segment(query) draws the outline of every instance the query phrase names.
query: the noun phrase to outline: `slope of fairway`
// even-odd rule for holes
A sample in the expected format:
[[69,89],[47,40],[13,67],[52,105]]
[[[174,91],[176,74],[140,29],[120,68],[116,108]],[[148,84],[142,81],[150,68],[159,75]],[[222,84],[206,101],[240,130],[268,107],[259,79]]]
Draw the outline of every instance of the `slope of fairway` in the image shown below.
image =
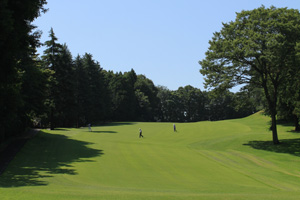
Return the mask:
[[[93,132],[88,132],[87,128],[75,129],[43,130],[33,139],[29,141],[0,178],[0,192],[2,200],[15,199],[30,200],[39,199],[48,200],[82,199],[86,200],[95,199],[209,199],[299,199],[300,191],[300,143],[299,134],[291,132],[292,127],[286,126],[278,126],[279,136],[283,144],[278,146],[271,145],[271,134],[268,130],[269,118],[257,113],[251,116],[242,119],[213,122],[181,123],[176,124],[178,132],[173,132],[173,123],[138,123],[134,122],[114,123],[97,127],[92,127]],[[139,138],[139,127],[143,130],[144,138]]]

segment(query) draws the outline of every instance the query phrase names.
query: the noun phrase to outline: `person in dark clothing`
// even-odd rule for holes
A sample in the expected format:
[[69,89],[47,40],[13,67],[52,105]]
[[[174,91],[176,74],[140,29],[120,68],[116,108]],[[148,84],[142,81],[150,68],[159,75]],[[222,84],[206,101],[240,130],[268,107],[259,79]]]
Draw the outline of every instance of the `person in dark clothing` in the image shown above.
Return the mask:
[[139,138],[143,137],[141,127],[139,130]]

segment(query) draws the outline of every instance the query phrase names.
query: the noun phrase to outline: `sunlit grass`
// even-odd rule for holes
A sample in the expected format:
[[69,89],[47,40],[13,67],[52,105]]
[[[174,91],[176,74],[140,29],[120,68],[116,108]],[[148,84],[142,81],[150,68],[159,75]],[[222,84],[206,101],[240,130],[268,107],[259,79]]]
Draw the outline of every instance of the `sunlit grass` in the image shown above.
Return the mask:
[[[285,126],[278,126],[279,136],[284,145],[274,147],[271,142],[271,134],[268,130],[269,118],[258,113],[244,119],[230,120],[216,122],[176,123],[178,132],[173,132],[173,123],[140,123],[132,122],[109,124],[105,126],[92,127],[93,132],[88,132],[87,128],[76,129],[44,130],[33,139],[29,141],[0,178],[0,189],[1,199],[20,199],[24,200],[41,199],[45,200],[78,199],[205,199],[298,199],[300,194],[300,146],[299,134],[290,131],[293,127]],[[139,127],[143,130],[144,138],[139,138]]]

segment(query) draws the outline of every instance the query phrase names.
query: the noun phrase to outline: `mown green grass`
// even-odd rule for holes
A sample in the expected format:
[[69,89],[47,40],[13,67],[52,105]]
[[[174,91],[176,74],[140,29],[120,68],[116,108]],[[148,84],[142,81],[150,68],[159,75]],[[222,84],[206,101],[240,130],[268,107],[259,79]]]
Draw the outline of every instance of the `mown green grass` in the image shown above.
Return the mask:
[[[278,126],[279,137],[284,144],[277,146],[271,144],[271,134],[268,130],[269,124],[269,118],[258,113],[246,118],[213,122],[183,123],[176,123],[178,131],[174,133],[172,123],[115,123],[104,126],[92,127],[94,132],[88,132],[87,128],[76,129],[44,130],[26,144],[22,150],[10,164],[8,168],[0,178],[0,194],[2,200],[14,199],[33,200],[37,199],[50,200],[83,199],[122,199],[205,199],[209,200],[218,199],[238,200],[243,199],[299,199],[300,191],[300,135],[290,131],[293,127],[285,126]],[[143,130],[144,138],[139,138],[139,127]]]

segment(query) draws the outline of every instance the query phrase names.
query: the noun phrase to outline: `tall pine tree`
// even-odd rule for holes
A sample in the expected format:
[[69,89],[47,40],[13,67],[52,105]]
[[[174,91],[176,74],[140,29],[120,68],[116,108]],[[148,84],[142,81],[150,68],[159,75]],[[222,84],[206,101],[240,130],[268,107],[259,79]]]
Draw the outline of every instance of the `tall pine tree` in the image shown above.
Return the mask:
[[56,74],[57,69],[59,66],[59,62],[60,54],[62,50],[62,45],[58,43],[57,42],[58,38],[55,35],[55,34],[52,27],[49,33],[50,40],[49,40],[45,42],[45,46],[48,47],[44,50],[44,54],[42,57],[43,63],[45,68],[48,69],[52,73],[49,73],[49,84],[47,94],[47,99],[46,103],[48,107],[48,116],[51,130],[55,129],[57,119],[56,118],[56,113],[55,113],[57,109],[56,106],[56,100],[58,99],[58,95],[59,95],[57,91],[58,85]]

